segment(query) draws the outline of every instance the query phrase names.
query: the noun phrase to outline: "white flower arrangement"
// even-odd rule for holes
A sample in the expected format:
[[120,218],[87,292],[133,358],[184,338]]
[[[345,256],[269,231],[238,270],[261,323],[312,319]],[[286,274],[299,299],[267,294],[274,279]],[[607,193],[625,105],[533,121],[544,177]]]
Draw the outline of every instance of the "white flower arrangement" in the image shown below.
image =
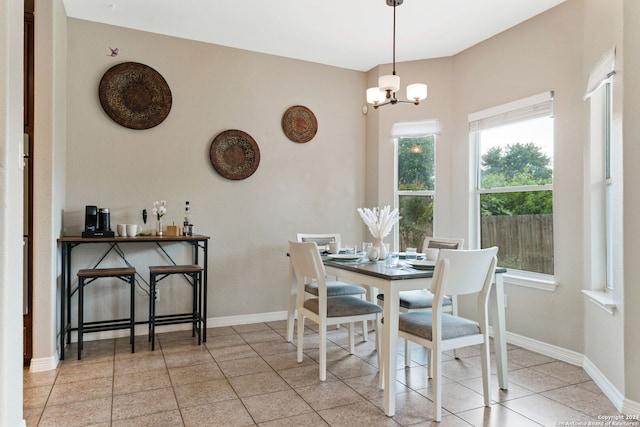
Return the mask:
[[154,215],[156,215],[157,220],[159,220],[165,215],[167,211],[166,206],[166,200],[159,200],[161,201],[156,201],[154,202],[152,211]]
[[371,209],[367,208],[358,208],[357,210],[363,221],[368,227],[370,232],[375,239],[382,239],[390,233],[393,227],[400,219],[399,213],[397,208],[391,209],[388,204],[381,209],[378,206]]

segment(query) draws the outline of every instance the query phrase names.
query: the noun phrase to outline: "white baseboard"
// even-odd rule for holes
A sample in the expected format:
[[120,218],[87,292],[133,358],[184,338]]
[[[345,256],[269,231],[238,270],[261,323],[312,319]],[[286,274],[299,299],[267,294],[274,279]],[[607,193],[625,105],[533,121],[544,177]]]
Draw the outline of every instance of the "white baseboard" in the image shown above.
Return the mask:
[[30,372],[40,372],[52,370],[57,368],[59,363],[57,352],[54,356],[47,357],[43,358],[32,358],[29,366]]
[[[617,409],[621,412],[624,405],[624,396],[601,372],[587,357],[585,357],[583,367],[587,373],[599,387]],[[639,411],[634,413],[640,413]]]
[[507,342],[520,347],[557,359],[576,366],[583,366],[583,361],[584,357],[582,354],[553,345],[519,335],[511,332],[506,333]]
[[617,410],[624,414],[640,414],[640,403],[627,399],[589,359],[582,354],[553,345],[522,336],[513,333],[507,332],[507,342],[514,345],[518,346],[573,365],[582,367],[611,402],[615,406]]
[[257,314],[232,316],[212,318],[207,320],[207,327],[216,327],[229,326],[265,322],[271,322],[275,321],[286,320],[287,316],[287,311],[281,311],[279,312],[261,313]]

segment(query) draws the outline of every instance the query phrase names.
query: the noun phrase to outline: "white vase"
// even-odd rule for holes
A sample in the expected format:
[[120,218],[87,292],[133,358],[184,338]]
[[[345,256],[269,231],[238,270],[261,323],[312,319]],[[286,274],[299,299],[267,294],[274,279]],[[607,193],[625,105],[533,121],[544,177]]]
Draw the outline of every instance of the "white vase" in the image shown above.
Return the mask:
[[375,245],[378,249],[378,259],[380,260],[384,260],[387,258],[388,254],[387,248],[385,244],[382,239],[376,239],[373,244],[374,247]]

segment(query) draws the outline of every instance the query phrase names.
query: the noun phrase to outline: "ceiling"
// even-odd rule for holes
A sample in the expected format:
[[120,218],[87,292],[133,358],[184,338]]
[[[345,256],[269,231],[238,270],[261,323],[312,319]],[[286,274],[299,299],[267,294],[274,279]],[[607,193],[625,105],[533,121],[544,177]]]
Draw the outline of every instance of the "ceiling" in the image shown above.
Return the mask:
[[[67,14],[70,17],[210,43],[361,71],[367,71],[378,65],[392,62],[393,8],[386,5],[386,0],[63,0]],[[451,56],[468,48],[563,2],[565,0],[408,0],[396,8],[397,35],[396,62]]]

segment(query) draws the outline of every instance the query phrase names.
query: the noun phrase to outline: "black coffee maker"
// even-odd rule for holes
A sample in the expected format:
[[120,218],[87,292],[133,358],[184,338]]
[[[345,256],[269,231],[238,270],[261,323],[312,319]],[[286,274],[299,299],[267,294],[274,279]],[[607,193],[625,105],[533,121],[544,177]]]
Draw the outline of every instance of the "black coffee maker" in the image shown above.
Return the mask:
[[110,229],[110,213],[109,208],[97,208],[97,206],[88,206],[85,207],[85,226],[81,237],[114,237],[115,233]]

